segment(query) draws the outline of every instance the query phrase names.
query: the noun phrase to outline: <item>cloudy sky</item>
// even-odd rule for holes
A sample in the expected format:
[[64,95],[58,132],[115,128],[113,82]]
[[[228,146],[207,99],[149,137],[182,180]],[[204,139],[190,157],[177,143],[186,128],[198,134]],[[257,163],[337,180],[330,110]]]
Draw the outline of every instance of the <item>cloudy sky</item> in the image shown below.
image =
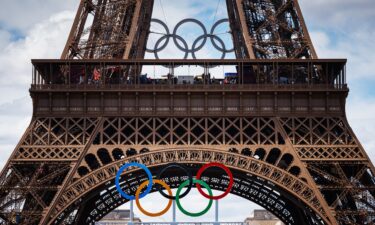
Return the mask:
[[[63,48],[72,23],[79,0],[0,0],[0,69],[0,168],[2,168],[29,123],[32,110],[31,102],[28,91],[31,80],[31,67],[30,58],[59,58]],[[299,0],[314,43],[320,58],[348,58],[348,81],[351,90],[347,106],[347,112],[350,123],[372,159],[375,160],[375,101],[375,79],[373,67],[375,63],[375,0]],[[226,18],[225,7],[222,0],[218,6],[218,0],[156,0],[155,17],[167,22],[171,29],[181,19],[192,17],[202,19],[208,27],[217,19]],[[254,205],[245,201],[232,196],[222,203],[223,218],[228,221],[236,221],[241,220],[250,213],[250,208],[254,208]],[[198,55],[202,58],[209,58],[212,52],[209,48],[204,50]],[[229,215],[225,209],[236,209],[236,215]],[[162,221],[170,220],[169,216],[158,218]],[[227,30],[225,26],[220,28],[224,35]],[[154,31],[159,31],[160,27],[153,25]],[[186,38],[195,38],[188,34]],[[192,195],[193,202],[197,195]],[[166,55],[170,55],[167,48]],[[164,13],[161,9],[163,4]]]

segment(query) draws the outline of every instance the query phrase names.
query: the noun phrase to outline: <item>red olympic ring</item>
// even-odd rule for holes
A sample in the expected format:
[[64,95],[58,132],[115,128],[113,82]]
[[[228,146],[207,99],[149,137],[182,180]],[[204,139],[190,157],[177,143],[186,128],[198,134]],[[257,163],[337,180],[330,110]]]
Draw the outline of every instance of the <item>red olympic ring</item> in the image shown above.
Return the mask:
[[205,197],[212,200],[218,200],[223,198],[229,194],[233,186],[234,181],[233,176],[230,170],[225,165],[218,163],[209,163],[200,168],[195,179],[200,180],[202,173],[207,169],[211,167],[218,167],[224,170],[229,177],[230,181],[229,180],[229,184],[226,190],[223,194],[216,196],[211,196],[205,193],[202,189],[200,184],[198,184],[196,185],[199,192]]

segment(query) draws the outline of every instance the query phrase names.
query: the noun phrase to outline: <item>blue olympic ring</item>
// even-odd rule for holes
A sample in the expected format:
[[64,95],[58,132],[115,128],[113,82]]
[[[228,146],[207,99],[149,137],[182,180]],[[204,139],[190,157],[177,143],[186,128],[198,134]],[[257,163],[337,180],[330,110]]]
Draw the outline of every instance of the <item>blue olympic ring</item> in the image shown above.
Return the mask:
[[149,181],[149,183],[145,191],[140,196],[140,198],[142,198],[146,196],[146,195],[150,193],[153,185],[153,178],[150,170],[144,165],[139,163],[133,163],[128,163],[122,166],[117,173],[116,176],[115,182],[117,190],[118,190],[122,197],[128,200],[135,200],[135,196],[131,196],[125,193],[122,189],[120,185],[120,179],[121,175],[124,171],[125,170],[130,167],[138,167],[144,170],[146,173],[148,177]]

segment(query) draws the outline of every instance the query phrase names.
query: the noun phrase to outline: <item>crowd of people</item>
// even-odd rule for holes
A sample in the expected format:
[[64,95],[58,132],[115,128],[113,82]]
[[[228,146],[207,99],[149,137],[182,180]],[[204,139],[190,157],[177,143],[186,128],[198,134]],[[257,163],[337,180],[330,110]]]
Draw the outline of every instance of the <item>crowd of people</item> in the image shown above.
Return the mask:
[[[243,69],[240,76],[238,72],[225,73],[222,75],[218,74],[220,78],[216,78],[209,73],[208,74],[192,75],[174,75],[169,73],[158,78],[151,77],[147,74],[143,74],[139,71],[132,70],[119,67],[109,67],[105,68],[91,67],[93,68],[75,66],[77,67],[71,67],[69,73],[65,73],[65,75],[61,75],[56,79],[51,81],[51,83],[65,83],[83,85],[123,84],[148,84],[173,85],[206,84],[226,85],[243,84],[276,84],[285,85],[289,84],[320,83],[324,82],[320,77],[318,71],[309,76],[305,67],[301,68],[296,68],[293,72],[293,74],[288,70],[282,68],[276,71],[266,67],[256,70],[248,68]],[[134,74],[142,74],[138,76]]]

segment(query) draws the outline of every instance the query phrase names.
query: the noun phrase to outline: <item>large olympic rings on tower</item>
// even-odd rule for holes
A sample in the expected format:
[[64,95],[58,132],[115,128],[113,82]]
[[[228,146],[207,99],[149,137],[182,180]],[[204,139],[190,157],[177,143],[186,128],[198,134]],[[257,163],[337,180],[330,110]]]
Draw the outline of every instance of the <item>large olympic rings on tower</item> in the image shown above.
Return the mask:
[[[204,215],[209,211],[212,205],[212,201],[221,199],[228,195],[232,189],[234,180],[231,171],[225,165],[218,163],[209,163],[203,166],[199,169],[195,179],[187,168],[181,164],[173,163],[169,164],[160,171],[154,180],[150,170],[145,165],[138,163],[127,163],[122,166],[116,174],[115,183],[118,191],[122,197],[128,200],[135,200],[137,206],[143,214],[152,217],[160,216],[166,213],[170,208],[173,200],[175,200],[180,211],[188,216],[197,217]],[[207,183],[200,179],[204,171],[212,167],[222,168],[229,177],[229,183],[227,188],[224,193],[218,196],[214,196],[210,187]],[[123,191],[120,185],[120,179],[125,170],[131,167],[136,167],[140,168],[146,172],[148,178],[149,179],[140,184],[136,191],[135,196],[130,196]],[[161,212],[152,213],[147,211],[140,205],[140,199],[144,197],[152,191],[153,184],[158,184],[157,189],[162,196],[168,199],[168,204]],[[200,212],[194,213],[184,209],[180,201],[184,197],[189,193],[194,184],[196,184],[197,190],[206,198],[210,200],[206,208]],[[176,196],[172,196],[172,191],[168,184],[162,180],[162,175],[171,168],[177,168],[182,170],[188,177],[188,179],[178,186]],[[201,186],[208,190],[208,195],[203,191]],[[166,194],[162,191],[161,187],[167,190],[168,194]],[[181,194],[183,188],[187,187],[184,193]],[[145,192],[141,193],[144,188]]]
[[[177,48],[185,54],[184,59],[188,58],[190,53],[194,59],[196,59],[196,53],[202,49],[207,42],[209,38],[212,44],[215,49],[222,53],[221,59],[225,59],[227,53],[234,52],[234,47],[231,49],[227,49],[226,44],[219,36],[215,34],[216,28],[223,23],[229,22],[229,19],[222,19],[216,22],[212,27],[209,34],[203,23],[196,19],[190,18],[180,21],[176,26],[171,34],[167,25],[162,21],[158,19],[152,19],[151,22],[156,23],[161,25],[166,32],[157,40],[153,49],[146,48],[146,52],[153,53],[156,59],[159,59],[159,53],[167,47],[172,37],[174,43]],[[177,34],[180,27],[187,23],[194,23],[198,25],[202,30],[203,34],[198,37],[193,43],[190,49],[187,42],[184,38]]]

